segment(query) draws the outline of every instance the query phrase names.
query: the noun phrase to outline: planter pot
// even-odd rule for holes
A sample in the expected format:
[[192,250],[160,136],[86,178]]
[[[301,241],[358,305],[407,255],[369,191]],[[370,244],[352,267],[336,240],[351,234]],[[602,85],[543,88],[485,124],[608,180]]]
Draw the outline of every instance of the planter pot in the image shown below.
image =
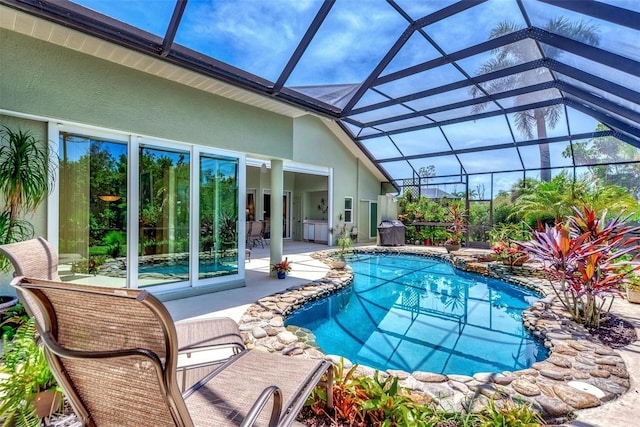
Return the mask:
[[522,257],[516,260],[512,263],[508,260],[507,259],[503,259],[502,262],[504,265],[511,266],[522,266],[528,259],[528,257]]
[[448,252],[454,252],[460,250],[461,246],[462,245],[456,244],[445,244],[445,248],[447,251]]
[[627,297],[629,302],[632,303],[640,304],[640,289],[627,289]]
[[283,271],[277,271],[277,278],[280,279],[285,279],[286,275],[287,274]]
[[347,263],[346,262],[344,259],[335,259],[331,261],[331,267],[334,269],[343,269],[345,268]]
[[14,306],[18,303],[18,298],[13,296],[0,296],[0,313],[5,311],[10,308]]
[[430,239],[424,239],[424,245],[427,246],[431,246],[432,244],[432,240]]
[[57,412],[60,408],[62,400],[62,393],[58,391],[54,390],[46,390],[48,391],[41,392],[36,395],[31,404],[35,407],[36,415],[40,418],[48,417]]

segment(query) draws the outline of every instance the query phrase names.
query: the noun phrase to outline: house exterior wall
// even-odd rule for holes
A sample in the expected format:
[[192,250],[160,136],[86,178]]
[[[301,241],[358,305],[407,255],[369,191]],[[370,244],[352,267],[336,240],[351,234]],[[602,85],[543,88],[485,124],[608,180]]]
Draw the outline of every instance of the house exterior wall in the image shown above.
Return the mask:
[[[356,211],[358,198],[375,198],[380,191],[380,183],[342,144],[317,117],[309,116],[294,119],[234,101],[66,48],[0,28],[0,110],[26,115],[44,117],[112,130],[241,152],[260,157],[276,158],[332,168],[334,176],[334,213],[342,211],[345,196],[353,197]],[[45,141],[47,137],[47,122],[0,115],[0,124],[29,129]],[[37,235],[47,235],[47,207],[45,202],[33,218]],[[250,175],[246,187],[258,189],[258,199],[269,183],[268,174]],[[304,179],[298,182],[291,175],[285,182],[285,191],[303,191]],[[0,288],[7,286],[8,279],[0,276]]]
[[195,144],[290,159],[292,155],[292,120],[288,118],[211,94],[81,53],[5,30],[0,30],[0,54],[2,65],[0,76],[1,97],[0,107],[4,109],[72,121],[85,124]]
[[[349,151],[323,123],[321,119],[311,116],[304,116],[294,120],[293,141],[293,160],[303,163],[311,163],[327,165],[333,168],[333,213],[332,220],[337,223],[339,214],[344,212],[344,197],[353,197],[353,225],[358,225],[359,214],[358,210],[359,200],[376,200],[381,191],[380,181]],[[306,207],[312,212],[316,204],[316,200],[311,197],[313,206]],[[362,235],[361,241],[369,241],[368,236]]]

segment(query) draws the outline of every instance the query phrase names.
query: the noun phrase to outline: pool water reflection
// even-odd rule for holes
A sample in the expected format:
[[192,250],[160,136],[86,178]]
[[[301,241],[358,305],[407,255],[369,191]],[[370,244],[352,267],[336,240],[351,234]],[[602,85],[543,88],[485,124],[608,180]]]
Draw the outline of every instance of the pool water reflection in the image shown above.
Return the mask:
[[290,315],[285,324],[304,327],[314,332],[318,344],[325,353],[341,355],[354,362],[382,370],[390,369],[471,375],[478,372],[496,372],[520,370],[530,367],[534,362],[546,359],[548,354],[543,345],[532,337],[522,325],[521,312],[540,297],[533,291],[493,279],[456,270],[450,263],[431,258],[403,255],[367,255],[361,254],[348,261],[354,272],[354,281],[351,287],[324,299],[308,304]]

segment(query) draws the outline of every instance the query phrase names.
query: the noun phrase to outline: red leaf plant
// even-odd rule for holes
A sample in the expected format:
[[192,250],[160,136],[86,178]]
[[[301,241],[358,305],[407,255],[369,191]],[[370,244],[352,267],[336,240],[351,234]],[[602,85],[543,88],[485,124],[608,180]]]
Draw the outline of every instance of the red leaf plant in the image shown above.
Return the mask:
[[574,215],[553,227],[546,226],[536,231],[532,231],[532,241],[515,243],[530,254],[531,259],[543,263],[542,270],[550,282],[554,291],[573,319],[589,328],[598,328],[601,321],[608,318],[614,296],[624,297],[622,290],[624,285],[630,281],[627,276],[638,270],[640,266],[631,264],[628,260],[630,253],[640,248],[636,243],[640,238],[629,236],[640,229],[626,224],[631,215],[624,216],[622,212],[607,222],[605,213],[599,219],[589,207],[583,207],[582,211],[574,207]]

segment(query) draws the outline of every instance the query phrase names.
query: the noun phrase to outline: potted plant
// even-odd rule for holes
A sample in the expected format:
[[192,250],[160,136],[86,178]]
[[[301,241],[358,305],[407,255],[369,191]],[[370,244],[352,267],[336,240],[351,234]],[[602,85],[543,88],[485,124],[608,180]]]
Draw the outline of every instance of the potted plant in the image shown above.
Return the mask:
[[638,277],[634,277],[632,281],[626,285],[627,298],[630,303],[640,304],[640,281]]
[[17,330],[12,340],[3,339],[3,345],[5,350],[0,367],[0,373],[5,374],[0,381],[0,394],[3,398],[0,408],[0,420],[6,417],[5,426],[12,421],[17,425],[33,426],[40,425],[40,419],[49,416],[54,413],[61,407],[63,395],[58,386],[55,378],[50,370],[45,357],[43,346],[37,343],[33,317]]
[[276,274],[279,279],[285,279],[287,272],[288,274],[291,270],[291,264],[288,260],[288,258],[286,258],[280,262],[273,265],[272,267],[272,271],[276,272]]
[[529,256],[527,252],[515,243],[508,243],[504,241],[501,241],[494,245],[492,249],[496,256],[496,259],[511,268],[514,266],[521,266],[528,260]]
[[351,251],[353,246],[353,240],[350,232],[347,231],[347,225],[343,222],[343,214],[338,214],[338,222],[336,226],[331,229],[331,233],[335,235],[335,242],[338,249],[334,255],[331,264],[332,268],[337,269],[343,269],[346,265],[345,255]]
[[448,252],[456,251],[460,249],[463,236],[466,230],[466,225],[464,215],[461,211],[459,206],[457,203],[453,203],[448,210],[448,219],[450,224],[447,230],[449,232],[449,236],[445,243],[445,247]]

